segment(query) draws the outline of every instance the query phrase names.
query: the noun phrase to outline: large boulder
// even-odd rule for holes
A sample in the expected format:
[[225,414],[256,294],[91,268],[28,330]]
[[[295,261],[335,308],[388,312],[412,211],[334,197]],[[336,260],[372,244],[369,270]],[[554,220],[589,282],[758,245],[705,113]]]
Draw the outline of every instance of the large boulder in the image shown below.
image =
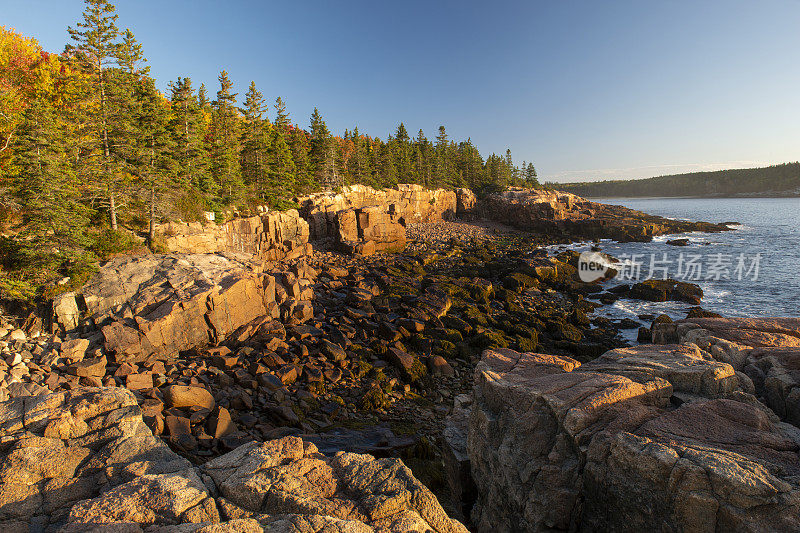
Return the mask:
[[343,251],[354,254],[363,255],[370,255],[376,252],[402,252],[406,246],[406,233],[404,223],[396,213],[396,206],[393,204],[388,206],[372,206],[360,208],[347,209],[337,212],[336,216],[337,234],[337,245]]
[[330,458],[320,454],[315,446],[296,437],[286,437],[275,441],[247,444],[228,454],[208,462],[202,469],[213,479],[222,497],[251,515],[266,514],[302,514],[331,516],[339,519],[364,523],[378,530],[403,531],[466,532],[465,527],[447,516],[432,493],[418,481],[399,459],[376,459],[368,455],[340,452]]
[[589,530],[644,531],[791,530],[800,527],[799,434],[751,396],[736,388],[737,378],[732,368],[697,350],[677,345],[613,351],[586,365],[564,357],[508,351],[486,351],[475,372],[474,403],[469,421],[468,452],[479,496],[471,515],[478,531],[516,531]]
[[169,254],[141,256],[120,256],[108,262],[82,289],[88,315],[102,331],[107,351],[115,354],[117,362],[140,362],[151,356],[166,357],[182,351],[224,341],[240,328],[262,317],[284,318],[288,321],[299,322],[310,318],[305,305],[313,296],[312,280],[298,275],[308,273],[308,269],[295,268],[296,272],[278,271],[268,274],[262,271],[262,267],[242,256],[201,254]]

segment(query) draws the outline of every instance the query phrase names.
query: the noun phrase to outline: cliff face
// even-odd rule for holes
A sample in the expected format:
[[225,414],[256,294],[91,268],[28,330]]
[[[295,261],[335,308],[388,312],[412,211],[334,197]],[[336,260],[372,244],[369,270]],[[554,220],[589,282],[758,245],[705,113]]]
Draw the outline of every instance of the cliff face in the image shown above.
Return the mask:
[[156,227],[156,236],[164,242],[167,252],[198,254],[213,253],[233,253],[248,254],[261,260],[272,261],[290,260],[309,254],[309,227],[307,222],[301,218],[295,209],[284,212],[272,212],[253,217],[232,220],[220,225],[211,223],[204,226],[199,223],[170,222]]
[[403,223],[420,222],[435,222],[455,218],[457,210],[457,197],[455,192],[442,189],[430,190],[414,184],[399,184],[396,189],[377,190],[367,186],[355,185],[344,187],[341,193],[319,193],[299,199],[301,216],[308,221],[312,240],[336,237],[338,232],[337,213],[344,210],[357,209],[374,206],[384,206],[387,211],[403,219]]

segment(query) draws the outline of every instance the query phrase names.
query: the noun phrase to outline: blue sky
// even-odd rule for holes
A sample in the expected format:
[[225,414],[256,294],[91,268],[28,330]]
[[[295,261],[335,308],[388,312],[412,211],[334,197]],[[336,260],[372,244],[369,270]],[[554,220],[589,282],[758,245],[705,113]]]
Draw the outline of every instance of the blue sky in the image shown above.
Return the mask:
[[[358,126],[361,132],[386,138],[402,120],[412,134],[422,128],[431,139],[443,123],[452,139],[471,137],[484,156],[510,148],[516,162],[533,161],[542,179],[560,181],[642,177],[693,170],[756,166],[800,159],[800,0],[501,1],[301,1],[117,0],[120,28],[130,27],[142,44],[153,74],[164,91],[168,81],[184,75],[216,92],[218,71],[226,69],[241,94],[252,79],[270,101],[282,95],[294,122],[306,127],[315,105],[335,133]],[[61,52],[68,38],[66,27],[79,21],[83,0],[0,0],[0,23],[37,38],[46,50]]]

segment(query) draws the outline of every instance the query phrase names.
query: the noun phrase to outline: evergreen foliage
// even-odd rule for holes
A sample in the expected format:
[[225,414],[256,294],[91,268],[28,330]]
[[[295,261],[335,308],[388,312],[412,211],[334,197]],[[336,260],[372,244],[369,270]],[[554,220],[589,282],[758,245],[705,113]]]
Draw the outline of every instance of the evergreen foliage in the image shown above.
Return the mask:
[[4,257],[0,264],[0,292],[30,295],[28,273],[36,271],[41,279],[82,271],[93,253],[103,258],[138,245],[134,235],[148,236],[152,246],[154,225],[170,218],[204,222],[203,211],[253,212],[257,204],[279,209],[292,205],[294,196],[359,183],[379,188],[414,182],[430,188],[470,187],[480,192],[515,184],[536,183],[533,164],[516,169],[508,150],[503,158],[493,155],[484,160],[471,141],[453,142],[442,125],[432,142],[421,129],[413,139],[401,121],[387,140],[365,134],[356,127],[334,136],[317,108],[313,109],[307,129],[293,125],[283,98],[275,99],[273,121],[263,95],[252,81],[241,101],[228,72],[220,72],[213,102],[204,83],[196,91],[189,76],[170,81],[167,95],[160,94],[146,64],[143,47],[130,29],[120,30],[114,5],[108,0],[85,0],[81,19],[67,30],[71,41],[60,55],[46,53],[35,41],[0,26],[0,224],[15,219],[17,237],[1,241]]

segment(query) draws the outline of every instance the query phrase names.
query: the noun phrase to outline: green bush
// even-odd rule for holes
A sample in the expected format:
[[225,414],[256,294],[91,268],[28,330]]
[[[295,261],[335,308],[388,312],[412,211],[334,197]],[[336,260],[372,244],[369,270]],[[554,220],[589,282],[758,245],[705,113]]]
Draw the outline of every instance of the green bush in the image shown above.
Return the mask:
[[127,232],[108,228],[104,228],[95,236],[89,249],[101,260],[106,260],[115,254],[126,252],[138,247],[140,244],[134,236]]
[[36,289],[33,285],[26,281],[12,278],[4,274],[0,274],[0,298],[7,300],[17,300],[30,301],[36,296]]

